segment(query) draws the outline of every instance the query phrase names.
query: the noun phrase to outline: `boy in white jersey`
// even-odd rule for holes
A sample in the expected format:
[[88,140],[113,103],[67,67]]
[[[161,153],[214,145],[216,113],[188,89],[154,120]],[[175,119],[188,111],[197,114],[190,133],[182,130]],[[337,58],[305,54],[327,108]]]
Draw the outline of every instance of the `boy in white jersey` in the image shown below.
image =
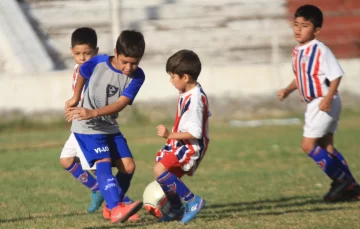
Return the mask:
[[[96,165],[98,182],[99,187],[106,204],[103,210],[103,217],[112,221],[110,222],[124,222],[134,215],[142,206],[142,202],[136,201],[130,204],[124,204],[124,196],[129,187],[135,168],[135,163],[130,150],[125,139],[120,131],[116,120],[119,112],[123,110],[126,106],[132,104],[145,79],[145,75],[141,68],[138,66],[145,50],[145,43],[143,35],[139,32],[135,31],[125,30],[119,35],[114,52],[115,56],[99,55],[94,57],[82,65],[79,70],[79,76],[75,88],[74,96],[68,102],[69,107],[65,115],[68,121],[72,121],[72,125],[71,129],[86,159],[90,166]],[[111,168],[113,162],[120,171],[114,178]],[[79,103],[81,92],[85,85],[84,94],[79,107],[72,107]]]
[[[81,183],[91,190],[91,201],[88,207],[88,212],[91,213],[97,210],[101,205],[104,200],[99,189],[96,178],[91,175],[87,170],[94,170],[94,168],[90,168],[72,132],[70,136],[66,142],[60,156],[60,163],[63,168],[68,171]],[[72,91],[74,92],[75,87],[79,72],[79,67],[98,53],[97,40],[97,35],[94,29],[86,27],[76,29],[72,34],[71,39],[71,52],[76,64],[74,68],[72,87]],[[133,201],[126,196],[124,198],[126,203],[130,203]],[[136,216],[134,216],[130,219],[136,220]],[[65,106],[67,109],[68,105],[66,102]]]
[[[84,163],[80,164],[78,159],[82,156],[78,153],[77,147],[77,143],[75,138],[72,132],[70,136],[66,142],[60,156],[60,163],[63,168],[71,173],[73,176],[75,178],[84,185],[91,190],[92,198],[88,210],[89,213],[96,211],[101,205],[103,198],[98,187],[96,179],[87,171],[83,167],[88,167],[88,165]],[[76,64],[74,68],[72,87],[72,91],[74,92],[75,86],[77,79],[80,66],[87,61],[93,57],[97,55],[98,51],[97,42],[97,36],[96,32],[91,28],[83,27],[77,29],[72,33],[71,40],[71,46],[70,50]],[[65,103],[65,107],[69,106]]]
[[321,30],[323,19],[322,11],[317,7],[312,5],[305,5],[298,8],[294,16],[293,32],[296,40],[299,44],[293,49],[293,70],[296,78],[284,89],[279,90],[278,97],[280,101],[284,100],[294,90],[298,89],[302,101],[307,103],[305,115],[305,123],[303,131],[302,148],[328,176],[333,181],[330,190],[324,197],[324,201],[335,201],[357,199],[360,193],[358,184],[351,173],[344,158],[334,146],[334,141],[333,137],[338,125],[339,118],[341,110],[341,102],[338,88],[341,79],[344,73],[330,49],[315,38]]
[[[181,50],[171,56],[168,60],[166,66],[166,71],[170,76],[170,81],[179,92],[179,95],[175,120],[173,128],[171,132],[162,124],[157,127],[157,135],[168,140],[165,145],[157,154],[156,159],[157,163],[154,167],[154,176],[164,191],[172,207],[171,213],[160,219],[161,222],[176,220],[181,220],[180,223],[187,223],[193,219],[205,205],[205,201],[200,197],[193,194],[186,185],[182,182],[181,177],[186,174],[192,176],[199,165],[206,152],[209,143],[208,128],[209,107],[207,98],[197,79],[201,71],[201,63],[199,58],[193,51],[187,50]],[[181,200],[185,201],[185,210],[182,204]]]

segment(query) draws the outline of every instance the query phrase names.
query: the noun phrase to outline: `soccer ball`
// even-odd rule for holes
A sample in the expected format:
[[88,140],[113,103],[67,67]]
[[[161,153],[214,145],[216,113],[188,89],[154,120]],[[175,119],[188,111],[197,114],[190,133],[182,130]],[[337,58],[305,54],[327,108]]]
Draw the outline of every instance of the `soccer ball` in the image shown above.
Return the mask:
[[155,179],[154,181],[147,185],[147,186],[144,191],[143,196],[143,203],[146,210],[148,212],[154,216],[158,218],[161,218],[166,215],[170,212],[171,206],[167,199],[167,198],[161,187],[158,182]]

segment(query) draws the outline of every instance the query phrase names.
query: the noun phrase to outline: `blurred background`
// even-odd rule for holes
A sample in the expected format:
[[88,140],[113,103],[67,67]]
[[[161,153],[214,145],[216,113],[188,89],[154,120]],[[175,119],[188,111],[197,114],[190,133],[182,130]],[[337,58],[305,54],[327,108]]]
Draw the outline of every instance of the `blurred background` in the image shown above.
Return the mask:
[[177,93],[171,85],[165,70],[165,64],[168,57],[180,49],[191,49],[199,55],[204,67],[199,80],[211,100],[214,118],[224,119],[241,118],[253,118],[257,116],[281,116],[293,112],[302,111],[304,107],[299,105],[297,92],[289,100],[283,103],[276,102],[276,91],[289,83],[293,77],[291,65],[291,51],[296,43],[292,36],[291,23],[294,12],[298,6],[309,3],[319,6],[324,12],[325,20],[319,39],[331,48],[346,72],[340,88],[344,98],[344,106],[351,109],[357,109],[360,84],[358,78],[360,71],[360,0],[210,0],[67,0],[1,0],[0,8],[0,110],[5,120],[17,117],[38,117],[45,118],[51,115],[62,114],[64,103],[71,95],[71,85],[74,62],[70,53],[70,34],[78,27],[88,26],[97,30],[100,53],[112,54],[117,36],[124,29],[136,29],[144,34],[146,42],[146,53],[141,63],[147,78],[143,88],[138,95],[134,111],[143,112],[153,120],[173,115],[173,106]]

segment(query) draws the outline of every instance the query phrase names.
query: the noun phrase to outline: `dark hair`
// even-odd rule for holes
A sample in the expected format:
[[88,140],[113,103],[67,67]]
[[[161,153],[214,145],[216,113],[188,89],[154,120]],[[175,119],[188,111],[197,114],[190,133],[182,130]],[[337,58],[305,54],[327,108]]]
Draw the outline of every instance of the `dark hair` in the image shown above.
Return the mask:
[[143,55],[145,50],[145,41],[143,36],[142,33],[134,30],[123,30],[117,40],[116,45],[116,49],[115,47],[118,56],[119,55],[123,54],[125,57],[142,58]]
[[97,47],[97,35],[94,29],[87,27],[77,28],[72,34],[71,39],[71,46],[73,47],[77,45],[81,45],[85,44],[90,46],[91,48],[96,49]]
[[294,16],[295,18],[299,17],[303,17],[303,18],[312,22],[315,28],[320,28],[322,27],[323,19],[323,15],[321,10],[317,7],[313,5],[303,5],[297,9]]
[[198,77],[201,71],[201,63],[199,58],[197,54],[194,52],[190,50],[180,50],[168,58],[166,65],[166,72],[169,73],[178,74],[182,78],[184,74],[188,74],[193,80],[197,80]]

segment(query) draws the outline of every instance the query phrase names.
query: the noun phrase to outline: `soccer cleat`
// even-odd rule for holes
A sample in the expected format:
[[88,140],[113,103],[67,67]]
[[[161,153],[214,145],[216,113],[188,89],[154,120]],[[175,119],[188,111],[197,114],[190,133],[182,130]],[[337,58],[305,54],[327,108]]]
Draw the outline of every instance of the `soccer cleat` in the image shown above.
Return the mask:
[[355,184],[353,183],[352,187],[347,189],[342,195],[344,199],[344,201],[355,201],[360,200],[360,188],[359,184]]
[[196,217],[196,216],[205,206],[206,202],[201,197],[197,196],[195,196],[194,200],[191,201],[186,203],[185,206],[185,211],[183,216],[180,222],[184,224],[187,223]]
[[110,215],[110,219],[112,223],[119,222],[123,223],[124,222],[126,221],[133,215],[142,208],[142,204],[144,204],[140,201],[137,201],[131,204],[127,205],[126,205],[122,203],[119,203],[119,205],[112,209]]
[[91,213],[96,211],[102,204],[104,200],[104,198],[101,193],[102,192],[98,191],[96,192],[92,192],[91,202],[90,203],[88,207],[88,213]]
[[158,222],[164,222],[177,221],[181,219],[183,217],[184,213],[185,207],[182,205],[180,209],[171,208],[169,213],[158,220]]
[[[103,208],[103,218],[106,219],[111,219],[111,210],[106,207],[106,204]],[[139,214],[135,214],[128,218],[129,221],[135,221],[140,219],[140,218]]]
[[346,201],[346,199],[347,197],[343,195],[348,191],[354,188],[354,185],[351,180],[336,180],[331,183],[331,187],[329,191],[323,198],[325,202],[329,202]]

